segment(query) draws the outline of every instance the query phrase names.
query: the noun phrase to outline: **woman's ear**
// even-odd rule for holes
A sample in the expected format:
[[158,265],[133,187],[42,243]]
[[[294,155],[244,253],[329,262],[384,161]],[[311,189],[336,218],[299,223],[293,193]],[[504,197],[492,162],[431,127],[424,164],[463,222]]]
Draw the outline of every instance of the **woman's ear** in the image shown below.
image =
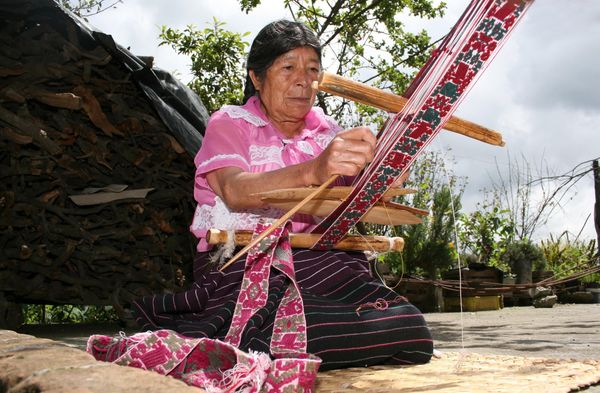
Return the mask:
[[261,84],[260,80],[253,70],[249,70],[248,72],[251,80],[253,84],[256,91],[259,92],[261,88]]

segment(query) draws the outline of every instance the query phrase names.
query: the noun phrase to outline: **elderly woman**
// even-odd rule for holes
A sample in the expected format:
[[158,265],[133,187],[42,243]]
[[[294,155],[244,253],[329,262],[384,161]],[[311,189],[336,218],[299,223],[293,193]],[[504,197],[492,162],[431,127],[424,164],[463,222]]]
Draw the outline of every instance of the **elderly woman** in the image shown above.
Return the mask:
[[[262,29],[252,44],[247,63],[247,78],[243,106],[225,106],[211,116],[202,147],[195,158],[196,170],[194,196],[198,203],[191,229],[199,239],[197,256],[194,265],[194,287],[184,294],[146,297],[136,304],[139,323],[146,329],[168,328],[187,336],[223,339],[230,326],[244,272],[243,258],[221,272],[211,258],[214,253],[204,239],[208,229],[253,229],[261,217],[278,218],[282,212],[267,207],[252,194],[276,189],[319,185],[335,174],[340,175],[337,185],[342,185],[344,176],[356,176],[373,157],[375,138],[369,129],[364,127],[343,130],[319,109],[314,107],[315,91],[310,87],[321,71],[321,49],[317,37],[303,24],[287,21],[276,21]],[[418,309],[373,278],[363,253],[295,249],[293,253],[293,262],[304,305],[307,330],[307,351],[322,359],[321,369],[374,365],[384,363],[408,364],[429,362],[432,352],[432,340],[424,319]],[[269,279],[268,302],[248,321],[239,348],[269,353],[276,311],[289,283],[284,275],[272,272]],[[316,224],[315,217],[298,214],[291,219],[293,232],[310,231]],[[366,307],[382,300],[386,307]]]

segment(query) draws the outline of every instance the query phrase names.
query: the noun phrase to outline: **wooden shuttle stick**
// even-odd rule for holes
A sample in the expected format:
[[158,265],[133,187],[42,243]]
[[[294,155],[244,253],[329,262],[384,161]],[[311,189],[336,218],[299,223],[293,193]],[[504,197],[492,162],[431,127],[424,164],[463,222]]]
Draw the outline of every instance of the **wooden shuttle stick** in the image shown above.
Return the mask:
[[[405,106],[407,99],[403,97],[341,76],[326,72],[322,72],[319,81],[313,82],[313,88],[327,93],[345,98],[367,105],[391,112],[397,113]],[[452,116],[446,123],[443,128],[492,145],[501,146],[505,144],[500,133],[466,120]]]
[[[374,251],[378,252],[397,251],[402,251],[404,244],[403,237],[365,236],[348,235],[333,247],[335,249],[351,251]],[[302,233],[300,234],[294,233],[289,234],[292,248],[309,248],[316,243],[321,235],[320,234]],[[227,231],[223,231],[216,229],[211,229],[207,233],[206,238],[207,244],[222,244],[227,243],[229,235]],[[235,244],[243,246],[248,244],[252,239],[252,231],[235,231]]]

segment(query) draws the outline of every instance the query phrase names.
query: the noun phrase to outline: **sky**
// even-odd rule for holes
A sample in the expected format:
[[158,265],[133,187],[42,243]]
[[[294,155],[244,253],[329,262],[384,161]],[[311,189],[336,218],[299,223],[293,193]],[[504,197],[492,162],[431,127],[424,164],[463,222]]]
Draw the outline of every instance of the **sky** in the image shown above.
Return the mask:
[[[493,183],[499,181],[498,172],[506,173],[510,162],[524,157],[531,166],[534,178],[541,174],[559,175],[569,172],[580,163],[600,157],[600,19],[600,0],[536,0],[508,41],[459,106],[455,115],[501,132],[506,143],[506,147],[495,147],[449,132],[442,132],[427,149],[443,151],[456,176],[467,176],[468,183],[463,198],[463,211],[472,211],[484,198],[483,189],[489,189]],[[250,32],[250,41],[265,24],[277,19],[289,17],[281,1],[263,0],[261,5],[249,14],[242,13],[236,0],[125,0],[116,8],[92,17],[88,21],[137,55],[154,56],[156,66],[171,72],[184,82],[190,81],[189,58],[176,54],[169,46],[158,47],[161,24],[181,29],[190,24],[204,29],[214,18],[226,23],[225,28],[241,33]],[[581,239],[596,239],[593,221],[594,190],[592,173],[588,173],[579,181],[547,224],[537,230],[534,239],[539,240],[568,231],[572,240],[581,231]],[[407,16],[403,17],[407,29],[416,31],[425,28],[434,40],[447,33],[468,4],[468,0],[447,0],[448,6],[444,17],[425,21]],[[591,168],[591,162],[582,168]]]

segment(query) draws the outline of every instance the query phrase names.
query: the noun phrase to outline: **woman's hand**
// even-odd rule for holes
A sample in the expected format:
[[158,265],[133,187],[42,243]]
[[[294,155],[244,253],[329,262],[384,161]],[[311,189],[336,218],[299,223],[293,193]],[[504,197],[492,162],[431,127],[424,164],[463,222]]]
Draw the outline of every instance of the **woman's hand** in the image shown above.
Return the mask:
[[364,168],[366,164],[372,161],[375,150],[376,138],[368,127],[357,127],[337,133],[337,135],[320,155],[312,161],[312,167],[308,174],[308,184],[321,184],[328,180],[332,175],[355,176]]

